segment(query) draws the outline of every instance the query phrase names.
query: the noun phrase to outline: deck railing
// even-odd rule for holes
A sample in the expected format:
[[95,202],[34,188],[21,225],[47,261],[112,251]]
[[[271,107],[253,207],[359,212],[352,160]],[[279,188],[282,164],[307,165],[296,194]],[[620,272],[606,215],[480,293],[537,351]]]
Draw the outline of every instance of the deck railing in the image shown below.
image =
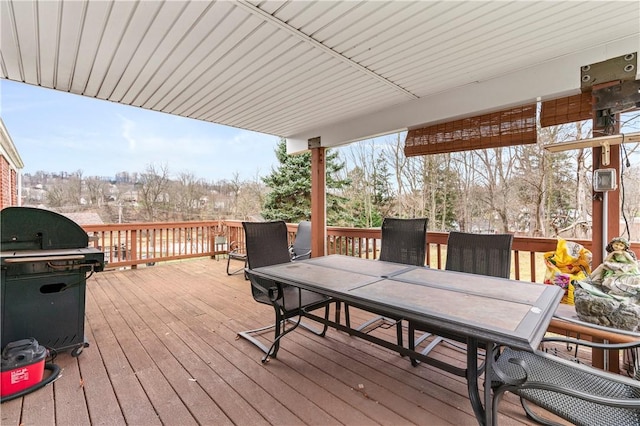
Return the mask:
[[[545,272],[544,253],[554,251],[557,245],[557,238],[542,238],[522,237],[514,236],[513,246],[511,275],[512,279],[536,282],[543,282]],[[381,233],[380,229],[343,228],[339,227],[327,227],[327,253],[359,256],[374,259],[378,256]],[[448,233],[444,232],[427,232],[427,239],[428,246],[426,264],[433,268],[444,269],[446,258],[446,249]],[[590,250],[592,242],[588,240],[571,239]]]
[[[240,248],[244,248],[244,234],[241,221],[234,220],[212,221],[114,224],[82,226],[90,235],[91,245],[104,251],[107,268],[150,266],[157,262],[170,261],[199,257],[221,258],[226,254],[232,242],[237,243]],[[511,278],[524,281],[543,282],[545,269],[543,253],[555,250],[557,242],[556,238],[539,238],[515,236],[513,244],[512,269]],[[378,258],[381,233],[379,228],[362,229],[330,226],[327,230],[327,253],[349,255],[372,259]],[[433,268],[443,269],[446,257],[446,246],[448,234],[444,232],[429,232],[427,238],[429,248],[427,252],[427,264]],[[288,224],[289,240],[294,241],[297,224]],[[592,241],[571,239],[591,250]],[[636,243],[631,246],[639,254],[640,244]]]

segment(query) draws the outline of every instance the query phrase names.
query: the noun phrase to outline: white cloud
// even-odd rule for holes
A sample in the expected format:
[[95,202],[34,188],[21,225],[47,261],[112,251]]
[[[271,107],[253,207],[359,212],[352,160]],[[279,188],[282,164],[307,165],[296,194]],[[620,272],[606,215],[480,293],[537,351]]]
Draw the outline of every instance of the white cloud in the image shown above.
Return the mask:
[[122,137],[128,142],[128,148],[132,153],[136,151],[136,140],[133,138],[132,133],[135,127],[135,123],[131,120],[128,119],[120,114],[118,114],[122,122],[121,133]]

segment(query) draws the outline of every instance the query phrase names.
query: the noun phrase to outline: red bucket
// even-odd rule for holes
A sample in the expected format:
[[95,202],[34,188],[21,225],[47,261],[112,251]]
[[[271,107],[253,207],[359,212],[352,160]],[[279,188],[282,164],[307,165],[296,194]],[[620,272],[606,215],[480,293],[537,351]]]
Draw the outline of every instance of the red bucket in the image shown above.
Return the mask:
[[39,345],[35,338],[30,338],[9,343],[2,351],[1,366],[1,376],[0,397],[4,398],[39,384],[43,380],[45,361],[47,353],[46,347]]

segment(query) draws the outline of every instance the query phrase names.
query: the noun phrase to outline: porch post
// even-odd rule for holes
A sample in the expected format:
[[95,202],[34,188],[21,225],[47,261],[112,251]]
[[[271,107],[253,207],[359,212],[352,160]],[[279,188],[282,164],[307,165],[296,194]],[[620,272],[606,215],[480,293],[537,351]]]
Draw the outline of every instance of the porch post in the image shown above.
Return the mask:
[[[607,210],[605,216],[603,199],[605,194],[593,191],[592,201],[592,270],[601,263],[606,255],[604,251],[605,246],[611,239],[620,235],[620,187],[619,183],[620,175],[620,144],[610,145],[610,164],[605,166],[601,164],[602,154],[602,147],[593,147],[592,152],[593,159],[592,161],[594,170],[601,168],[610,168],[615,169],[616,177],[618,181],[618,189],[607,192]],[[594,108],[592,112],[593,121],[593,137],[598,137],[606,135],[603,126],[597,126],[597,118],[598,111]],[[616,119],[612,129],[613,134],[620,133],[620,128],[619,121],[620,115],[616,114]],[[618,84],[618,81],[615,81],[598,85],[594,85],[594,90]],[[606,229],[607,241],[603,241],[603,229]],[[603,217],[607,217],[607,224],[602,223]],[[596,105],[595,98],[592,105]]]
[[312,257],[319,257],[326,255],[326,172],[325,153],[326,149],[320,145],[320,137],[316,137],[308,140],[308,144],[311,151],[311,247]]
[[[593,191],[592,204],[592,270],[599,266],[606,255],[604,247],[611,238],[619,236],[620,214],[620,207],[619,184],[617,189],[613,191],[608,191],[606,195],[602,193]],[[620,145],[610,145],[610,162],[607,166],[602,165],[602,147],[596,147],[592,148],[593,164],[593,170],[600,168],[613,168],[616,172],[616,179],[620,180]],[[602,349],[592,348],[592,365],[598,368],[607,369],[612,372],[619,372],[619,360],[618,351],[611,351],[609,356]],[[603,127],[596,124],[598,111],[594,107],[592,112],[593,138],[606,135]],[[616,114],[616,119],[612,130],[614,134],[620,132],[619,120],[620,116]],[[616,81],[594,86],[593,89],[598,89],[619,83]],[[603,229],[606,229],[607,241],[603,241]],[[604,199],[605,195],[607,197],[606,216]],[[602,343],[604,340],[593,338],[594,341]],[[607,224],[602,223],[604,217],[607,217]],[[596,104],[594,98],[592,104]]]

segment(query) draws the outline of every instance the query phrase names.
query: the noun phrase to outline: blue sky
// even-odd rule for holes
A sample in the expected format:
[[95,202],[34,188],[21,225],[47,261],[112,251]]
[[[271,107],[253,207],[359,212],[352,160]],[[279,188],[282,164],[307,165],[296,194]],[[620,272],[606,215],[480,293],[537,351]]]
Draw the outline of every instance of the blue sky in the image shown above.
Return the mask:
[[192,173],[195,177],[211,181],[233,178],[233,174],[237,172],[242,180],[251,180],[268,174],[277,163],[274,150],[279,138],[273,136],[170,115],[1,79],[0,84],[0,115],[24,163],[23,174],[40,171],[53,172],[82,170],[84,176],[98,176],[113,177],[118,171],[143,172],[148,164],[167,164],[173,177],[182,172]]

